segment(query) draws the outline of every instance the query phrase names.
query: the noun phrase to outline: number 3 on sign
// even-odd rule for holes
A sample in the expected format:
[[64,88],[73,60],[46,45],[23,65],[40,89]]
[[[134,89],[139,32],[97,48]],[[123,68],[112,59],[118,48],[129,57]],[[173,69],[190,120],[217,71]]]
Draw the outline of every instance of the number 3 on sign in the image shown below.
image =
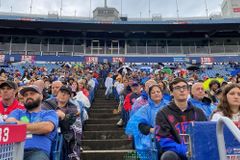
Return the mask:
[[3,141],[3,142],[7,142],[9,138],[9,128],[0,128],[0,142]]

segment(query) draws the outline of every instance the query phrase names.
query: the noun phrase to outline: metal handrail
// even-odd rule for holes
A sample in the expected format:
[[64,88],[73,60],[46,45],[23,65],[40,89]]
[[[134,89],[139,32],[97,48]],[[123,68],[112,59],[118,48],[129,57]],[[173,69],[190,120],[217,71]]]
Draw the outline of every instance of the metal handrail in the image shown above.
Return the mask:
[[220,160],[225,160],[227,159],[226,154],[226,150],[224,137],[223,132],[223,124],[225,124],[227,126],[234,136],[238,141],[240,144],[240,131],[237,127],[233,122],[233,121],[226,117],[221,117],[217,122],[217,126],[216,133],[218,146],[219,156]]

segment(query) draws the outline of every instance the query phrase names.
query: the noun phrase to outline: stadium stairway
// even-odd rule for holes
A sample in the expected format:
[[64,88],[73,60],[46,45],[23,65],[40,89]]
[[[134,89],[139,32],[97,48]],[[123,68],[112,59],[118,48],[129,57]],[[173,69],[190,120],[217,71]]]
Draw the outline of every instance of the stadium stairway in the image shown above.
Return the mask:
[[133,151],[131,142],[125,134],[123,129],[116,126],[117,120],[118,122],[120,115],[113,115],[113,109],[115,109],[118,104],[113,100],[105,100],[104,94],[105,90],[98,90],[96,94],[95,101],[92,106],[89,112],[89,119],[86,123],[84,128],[82,146],[83,150],[81,154],[81,159],[84,160],[123,160],[125,155]]

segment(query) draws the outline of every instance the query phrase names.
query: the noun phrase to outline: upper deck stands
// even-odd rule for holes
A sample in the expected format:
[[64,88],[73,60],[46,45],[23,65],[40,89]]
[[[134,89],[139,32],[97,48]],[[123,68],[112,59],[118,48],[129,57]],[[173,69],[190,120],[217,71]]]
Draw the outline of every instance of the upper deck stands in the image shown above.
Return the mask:
[[220,18],[197,17],[192,17],[178,18],[180,19],[174,18],[163,18],[159,19],[149,18],[130,18],[129,17],[127,21],[116,20],[118,21],[98,21],[88,17],[66,16],[61,16],[61,17],[56,14],[57,15],[43,15],[31,14],[11,13],[7,13],[1,12],[0,15],[0,19],[3,20],[10,20],[29,21],[48,22],[52,22],[73,23],[92,23],[96,24],[100,23],[117,24],[223,24],[240,23],[240,19],[238,18],[231,18],[233,17],[224,18],[220,17]]

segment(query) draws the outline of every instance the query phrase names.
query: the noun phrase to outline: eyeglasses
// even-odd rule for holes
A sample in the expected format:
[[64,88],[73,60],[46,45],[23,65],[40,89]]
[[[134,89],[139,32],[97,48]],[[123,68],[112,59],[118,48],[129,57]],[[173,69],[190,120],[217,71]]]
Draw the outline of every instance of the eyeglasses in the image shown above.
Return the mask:
[[187,90],[189,87],[186,85],[182,86],[178,86],[172,88],[174,89],[172,90],[179,91],[182,89],[183,90]]

